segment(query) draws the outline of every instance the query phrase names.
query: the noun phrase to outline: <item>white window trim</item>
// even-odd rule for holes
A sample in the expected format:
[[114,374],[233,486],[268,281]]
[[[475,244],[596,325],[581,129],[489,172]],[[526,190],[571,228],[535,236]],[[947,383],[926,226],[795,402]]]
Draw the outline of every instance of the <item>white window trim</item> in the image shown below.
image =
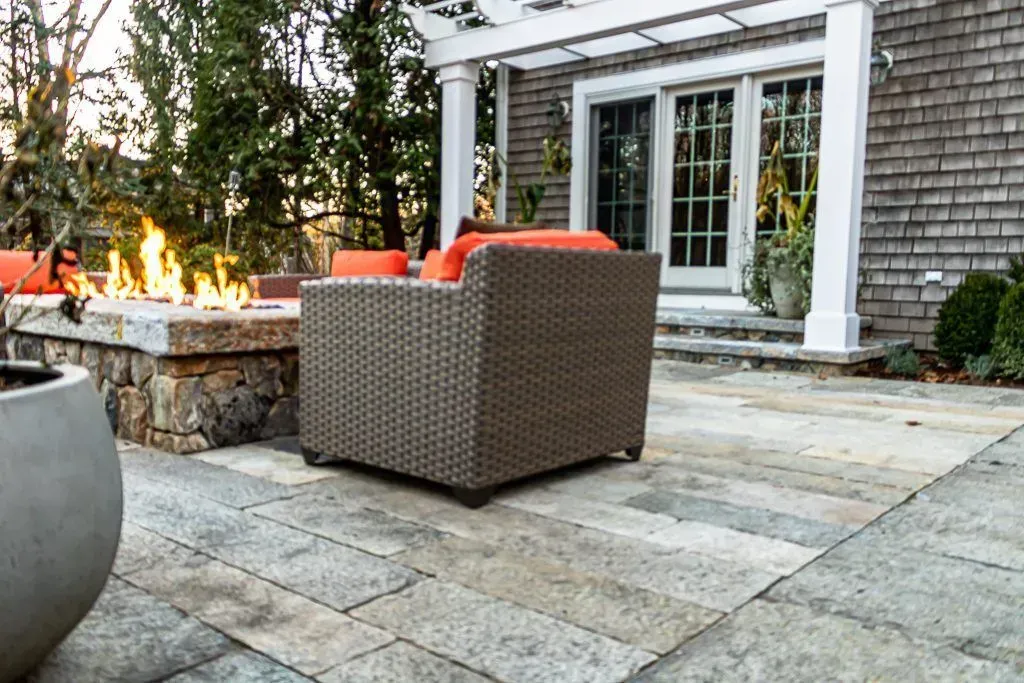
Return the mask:
[[[591,154],[591,107],[598,104],[622,100],[655,96],[655,112],[662,111],[663,90],[669,86],[684,85],[704,81],[819,65],[824,62],[825,40],[818,39],[777,47],[760,49],[617,74],[591,79],[577,80],[573,86],[572,159],[570,194],[570,229],[579,231],[588,229],[591,190],[588,178]],[[660,145],[655,145],[652,187],[658,187],[660,168]],[[655,202],[651,219],[656,221],[659,208]]]

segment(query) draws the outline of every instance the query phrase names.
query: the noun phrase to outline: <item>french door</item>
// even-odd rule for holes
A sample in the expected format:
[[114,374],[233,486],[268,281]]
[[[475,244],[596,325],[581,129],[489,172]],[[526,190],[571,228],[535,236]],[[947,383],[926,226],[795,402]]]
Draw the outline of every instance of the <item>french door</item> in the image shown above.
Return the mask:
[[659,182],[655,231],[657,244],[664,257],[664,286],[723,290],[730,289],[737,261],[743,218],[740,197],[740,174],[743,167],[741,134],[745,111],[740,80],[666,90],[663,97],[659,146]]
[[820,136],[822,83],[820,71],[814,68],[652,89],[638,98],[609,101],[592,108],[592,171],[590,189],[592,223],[618,241],[622,249],[656,251],[663,254],[663,287],[670,288],[740,293],[742,267],[756,238],[772,233],[780,224],[778,217],[757,218],[757,184],[775,145],[780,144],[792,198],[798,202],[813,188]]

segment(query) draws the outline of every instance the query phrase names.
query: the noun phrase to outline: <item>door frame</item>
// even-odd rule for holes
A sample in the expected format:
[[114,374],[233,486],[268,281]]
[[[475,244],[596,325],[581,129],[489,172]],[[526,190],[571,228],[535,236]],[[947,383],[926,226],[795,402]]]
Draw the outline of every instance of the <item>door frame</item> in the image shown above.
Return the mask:
[[[652,141],[662,139],[664,129],[675,127],[663,125],[668,92],[685,87],[700,89],[709,83],[732,81],[740,84],[736,94],[752,104],[755,80],[801,69],[821,71],[824,58],[824,39],[815,39],[776,47],[759,49],[588,79],[575,80],[573,84],[572,148],[572,166],[570,188],[570,230],[586,230],[592,227],[591,208],[595,199],[590,173],[594,142],[591,133],[592,108],[596,105],[654,97]],[[741,180],[737,200],[751,208],[743,215],[737,239],[733,240],[731,216],[729,258],[736,264],[729,276],[726,289],[738,294],[742,289],[742,264],[748,252],[747,233],[752,234],[757,167],[749,157],[753,146],[749,140],[751,134],[759,137],[760,113],[746,116],[748,124],[733,125],[734,147],[739,134],[748,141],[740,140],[742,159],[735,159],[754,174],[753,179]],[[660,142],[652,149],[651,198],[659,195],[667,151]],[[658,198],[652,204],[648,212],[653,244],[659,244],[658,229],[667,206]],[[664,277],[668,262],[663,258],[663,286],[668,286]]]
[[[655,211],[656,222],[652,223],[653,243],[664,256],[662,260],[662,282],[664,286],[692,289],[733,290],[740,263],[736,247],[743,231],[744,216],[742,210],[744,182],[743,175],[736,170],[746,168],[746,121],[749,115],[748,76],[696,82],[662,88],[662,105],[660,121],[665,122],[657,132],[659,166],[654,172],[655,207],[664,207]],[[672,187],[674,180],[675,118],[674,111],[677,97],[724,90],[733,89],[734,105],[730,144],[730,182],[737,177],[739,186],[736,197],[729,200],[729,213],[727,233],[727,258],[725,267],[673,267],[670,262],[673,209]]]

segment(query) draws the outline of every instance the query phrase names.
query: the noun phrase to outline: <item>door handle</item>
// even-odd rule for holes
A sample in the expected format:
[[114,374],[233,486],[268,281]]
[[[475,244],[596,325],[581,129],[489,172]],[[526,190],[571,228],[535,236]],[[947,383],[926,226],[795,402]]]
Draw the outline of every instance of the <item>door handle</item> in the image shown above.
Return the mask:
[[732,183],[732,188],[731,192],[733,201],[735,201],[738,199],[739,183],[739,179],[738,175],[734,175]]

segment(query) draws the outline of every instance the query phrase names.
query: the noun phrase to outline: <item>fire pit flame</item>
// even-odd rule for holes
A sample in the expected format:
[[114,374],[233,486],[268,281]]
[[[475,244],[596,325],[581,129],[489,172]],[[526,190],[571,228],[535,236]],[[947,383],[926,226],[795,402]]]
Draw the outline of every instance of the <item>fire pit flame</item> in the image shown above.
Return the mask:
[[[180,305],[186,301],[187,292],[182,280],[182,269],[175,252],[167,247],[166,234],[148,217],[142,217],[142,224],[145,236],[140,245],[141,274],[137,277],[132,274],[128,261],[115,249],[108,251],[108,270],[102,290],[83,272],[64,277],[63,284],[69,293],[79,298],[107,298],[121,300],[158,300]],[[201,310],[240,310],[248,304],[251,296],[247,283],[230,280],[226,268],[236,263],[239,256],[214,254],[215,277],[205,272],[194,273],[195,286],[192,306]]]

